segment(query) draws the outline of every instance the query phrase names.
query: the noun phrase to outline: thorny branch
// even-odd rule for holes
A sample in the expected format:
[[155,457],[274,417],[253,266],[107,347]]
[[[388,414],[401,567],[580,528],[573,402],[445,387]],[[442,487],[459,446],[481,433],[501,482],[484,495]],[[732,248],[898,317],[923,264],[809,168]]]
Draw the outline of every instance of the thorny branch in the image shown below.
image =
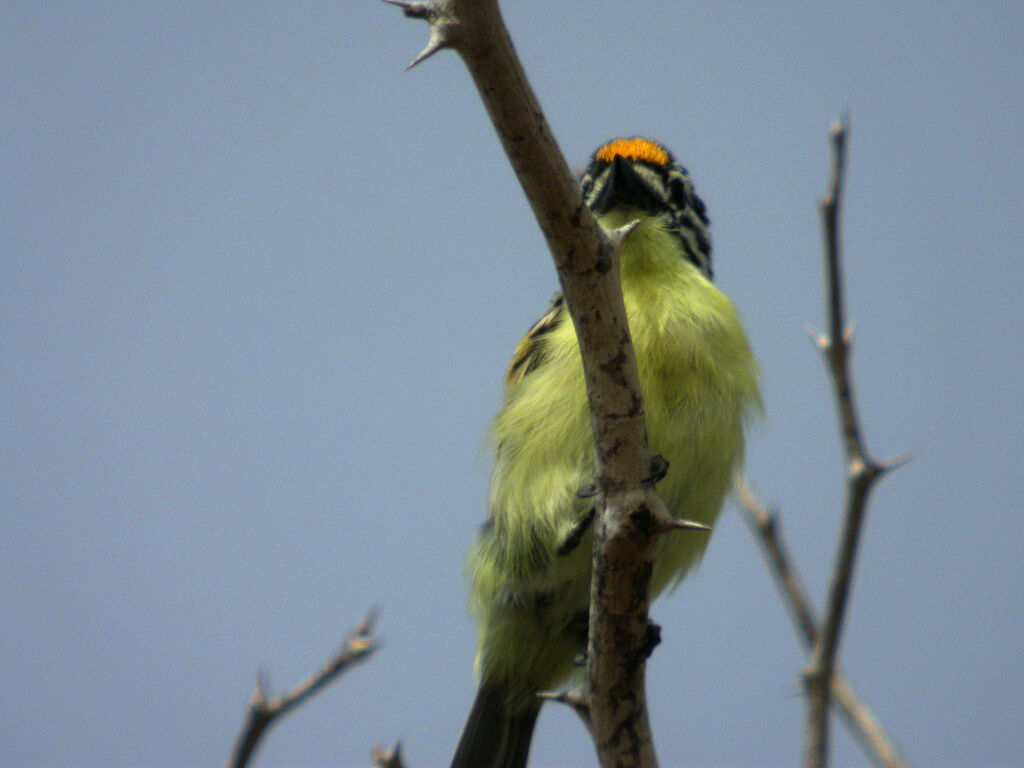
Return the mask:
[[[495,0],[433,0],[429,2],[386,1],[402,8],[407,16],[426,20],[430,26],[429,43],[412,64],[417,64],[444,47],[454,48],[466,64],[550,248],[581,349],[596,450],[595,476],[604,504],[595,526],[586,692],[595,742],[602,766],[656,766],[644,694],[644,664],[624,664],[616,649],[641,647],[647,632],[648,582],[656,535],[672,528],[667,512],[651,486],[643,482],[650,466],[639,377],[624,308],[618,270],[618,251],[629,229],[608,235],[599,227],[583,201],[580,189],[559,149],[517,57]],[[639,520],[655,523],[640,531]]]
[[828,755],[828,716],[837,651],[851,586],[860,534],[866,514],[868,497],[876,481],[886,472],[899,464],[901,460],[879,463],[870,459],[865,447],[855,405],[849,362],[852,334],[846,325],[840,232],[840,213],[847,130],[841,120],[831,127],[832,163],[829,189],[821,204],[827,288],[826,312],[829,330],[827,334],[814,334],[815,341],[825,360],[831,380],[847,462],[846,500],[839,546],[833,570],[824,617],[817,633],[811,658],[803,673],[807,696],[804,763],[805,768],[825,768]]
[[267,698],[262,679],[258,679],[256,689],[250,702],[245,724],[234,749],[225,764],[225,768],[242,768],[247,765],[254,754],[262,737],[275,722],[285,714],[300,705],[355,664],[368,658],[380,645],[373,632],[378,612],[374,608],[348,635],[342,647],[327,663],[322,669],[312,675],[290,692],[281,697]]

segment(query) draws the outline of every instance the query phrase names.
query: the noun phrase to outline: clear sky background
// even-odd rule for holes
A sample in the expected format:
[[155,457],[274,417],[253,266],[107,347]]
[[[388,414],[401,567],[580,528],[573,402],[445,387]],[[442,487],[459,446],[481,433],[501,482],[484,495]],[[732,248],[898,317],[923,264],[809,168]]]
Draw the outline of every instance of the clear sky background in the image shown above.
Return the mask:
[[[471,702],[474,630],[465,608],[462,555],[483,515],[489,463],[484,437],[512,348],[557,288],[550,257],[460,59],[446,52],[407,74],[402,68],[425,44],[427,29],[379,2],[186,2],[2,3],[0,59],[0,766],[218,766],[234,741],[259,669],[279,693],[320,665],[372,603],[382,606],[380,654],[275,728],[258,760],[261,766],[363,766],[373,744],[401,739],[413,768],[446,767]],[[1024,415],[1024,267],[1024,7],[1019,3],[673,3],[506,2],[507,23],[568,160],[578,168],[604,139],[642,132],[664,141],[689,168],[712,216],[717,280],[740,308],[762,365],[768,415],[750,437],[749,476],[763,498],[780,507],[793,552],[820,607],[833,555],[842,493],[842,459],[824,369],[803,328],[824,325],[817,201],[827,184],[829,121],[846,110],[852,117],[845,226],[850,315],[856,320],[855,381],[869,447],[879,459],[910,451],[915,461],[883,481],[873,498],[841,659],[852,680],[916,766],[1024,766]],[[665,638],[648,667],[655,737],[666,766],[797,766],[803,713],[797,674],[805,660],[753,540],[734,509],[726,510],[700,571],[653,609]],[[546,707],[532,754],[538,768],[597,764],[584,731],[569,711]],[[838,730],[835,765],[864,765],[858,747]]]

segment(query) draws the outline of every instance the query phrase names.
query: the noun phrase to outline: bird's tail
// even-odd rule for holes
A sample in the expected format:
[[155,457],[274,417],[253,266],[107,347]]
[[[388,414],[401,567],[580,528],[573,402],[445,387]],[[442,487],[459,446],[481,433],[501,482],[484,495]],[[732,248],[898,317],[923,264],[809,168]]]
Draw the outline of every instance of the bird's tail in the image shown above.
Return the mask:
[[475,699],[451,764],[451,768],[525,768],[533,731],[540,709],[541,700],[537,699],[516,711],[509,711],[508,697],[502,687],[491,684],[481,684]]

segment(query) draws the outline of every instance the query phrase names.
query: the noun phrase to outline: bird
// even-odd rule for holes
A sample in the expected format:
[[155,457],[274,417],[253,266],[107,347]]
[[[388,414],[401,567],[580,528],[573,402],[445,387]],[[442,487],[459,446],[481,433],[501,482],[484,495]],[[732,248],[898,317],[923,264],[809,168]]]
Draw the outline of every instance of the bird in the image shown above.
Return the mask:
[[[475,667],[479,686],[451,764],[452,768],[524,768],[542,701],[537,695],[567,683],[578,670],[587,643],[595,498],[581,491],[593,482],[594,448],[580,351],[564,298],[557,293],[545,315],[532,326],[515,349],[504,382],[504,398],[490,430],[495,461],[488,492],[488,516],[469,551],[466,567],[470,590],[470,608],[479,626]],[[656,488],[671,515],[713,526],[743,457],[745,427],[761,409],[757,364],[735,306],[713,283],[709,217],[687,171],[660,142],[642,136],[611,139],[596,150],[580,180],[582,198],[602,228],[608,231],[635,224],[620,247],[620,280],[640,378],[649,446],[668,469]],[[652,597],[677,584],[700,559],[708,542],[708,532],[663,535],[655,545],[651,586]]]

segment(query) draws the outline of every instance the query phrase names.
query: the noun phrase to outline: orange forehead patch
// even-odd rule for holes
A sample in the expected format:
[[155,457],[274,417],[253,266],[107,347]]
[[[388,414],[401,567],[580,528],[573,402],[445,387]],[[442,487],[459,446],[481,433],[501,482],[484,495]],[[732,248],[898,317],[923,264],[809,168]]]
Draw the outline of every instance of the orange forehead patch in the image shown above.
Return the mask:
[[636,137],[634,138],[616,139],[602,146],[595,154],[595,159],[599,161],[609,163],[619,156],[632,160],[643,161],[659,166],[667,166],[669,162],[669,153],[657,143],[649,139]]

